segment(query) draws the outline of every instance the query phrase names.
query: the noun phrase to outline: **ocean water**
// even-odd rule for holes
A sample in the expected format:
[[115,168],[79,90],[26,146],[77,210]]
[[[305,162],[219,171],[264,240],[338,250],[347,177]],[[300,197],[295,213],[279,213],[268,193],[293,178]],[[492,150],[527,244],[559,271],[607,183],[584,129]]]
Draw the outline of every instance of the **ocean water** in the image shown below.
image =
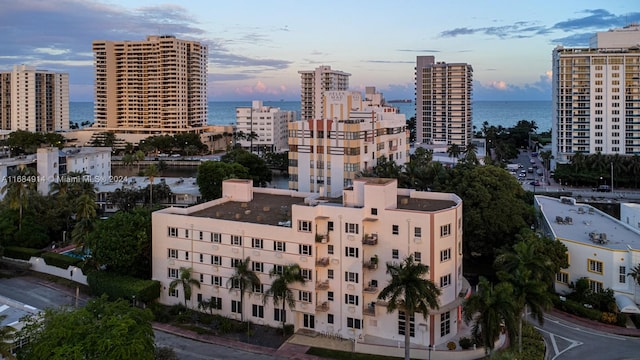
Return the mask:
[[[520,120],[534,121],[538,126],[538,132],[551,130],[551,118],[552,114],[551,101],[474,101],[473,106],[473,126],[480,130],[484,121],[487,121],[489,125],[508,127],[513,127]],[[235,111],[237,107],[246,107],[251,106],[251,101],[232,101],[228,102],[208,102],[208,123],[212,125],[224,125],[235,124]],[[93,121],[93,102],[70,102],[70,121],[79,124],[85,121]],[[277,107],[282,109],[296,111],[300,117],[300,101],[265,101],[263,105]],[[415,103],[395,103],[391,105],[397,107],[408,119],[415,116]]]

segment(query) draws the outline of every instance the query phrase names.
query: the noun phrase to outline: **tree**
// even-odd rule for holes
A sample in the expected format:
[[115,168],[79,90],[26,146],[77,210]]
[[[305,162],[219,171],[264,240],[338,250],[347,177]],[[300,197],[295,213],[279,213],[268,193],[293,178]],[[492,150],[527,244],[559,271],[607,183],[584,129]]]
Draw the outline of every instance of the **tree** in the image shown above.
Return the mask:
[[264,160],[257,155],[249,152],[241,148],[237,148],[227,153],[221,158],[222,162],[237,163],[241,165],[247,169],[251,179],[253,179],[254,186],[258,186],[265,187],[272,179],[272,172],[266,164]]
[[626,276],[631,276],[634,281],[635,281],[637,285],[640,285],[640,264],[638,264],[630,270],[632,271]]
[[450,144],[447,148],[447,153],[449,157],[457,159],[458,157],[462,152],[459,145],[455,144]]
[[140,172],[140,162],[144,160],[146,155],[142,150],[137,150],[133,155],[133,161],[137,164],[137,168],[139,174]]
[[192,290],[192,286],[197,286],[195,287],[200,288],[200,283],[196,280],[192,278],[192,273],[193,269],[191,268],[180,267],[179,272],[179,278],[174,280],[170,283],[169,291],[172,292],[179,286],[182,287],[184,294],[184,303],[187,308],[187,301],[191,300]]
[[[13,344],[15,329],[10,326],[0,326],[0,357],[7,359],[15,359],[11,352],[11,347],[12,349]],[[0,323],[6,318],[6,315],[0,315]]]
[[503,281],[494,287],[486,278],[481,277],[478,286],[478,291],[470,296],[463,305],[463,318],[466,323],[473,321],[472,332],[474,337],[482,339],[486,354],[490,354],[494,348],[494,344],[500,334],[503,324],[506,328],[511,344],[515,339],[515,320],[518,314],[516,300],[513,295],[512,285]]
[[288,305],[290,309],[295,308],[295,298],[290,287],[291,284],[298,283],[304,285],[306,281],[302,274],[300,266],[297,264],[289,264],[291,265],[286,265],[280,270],[274,267],[269,274],[270,278],[275,278],[272,282],[270,288],[264,293],[263,302],[266,304],[268,296],[273,297],[274,308],[280,305],[282,306],[280,317],[283,329],[283,334],[285,334],[285,316],[286,310],[285,305]]
[[253,292],[254,287],[261,284],[259,279],[255,272],[250,268],[251,262],[250,257],[247,257],[243,260],[237,260],[234,266],[235,270],[233,275],[227,280],[227,286],[230,292],[235,289],[239,289],[240,295],[240,306],[241,322],[244,322],[244,311],[243,307],[244,301],[244,296],[247,290]]
[[387,312],[391,313],[397,310],[402,311],[406,314],[405,339],[405,360],[410,360],[410,334],[409,319],[417,312],[421,313],[425,319],[428,317],[429,309],[439,309],[438,298],[441,293],[440,289],[431,281],[423,277],[429,272],[429,267],[421,263],[414,262],[413,256],[409,256],[401,263],[387,263],[387,268],[386,272],[391,276],[389,283],[379,294],[378,299],[388,302],[387,308]]
[[204,201],[216,199],[222,197],[222,184],[223,180],[233,178],[248,179],[252,178],[249,174],[248,169],[241,165],[236,163],[231,164],[229,163],[218,161],[205,161],[199,165],[196,180],[201,194]]
[[17,338],[28,339],[27,344],[19,350],[18,355],[20,359],[31,360],[48,359],[52,360],[83,359],[154,359],[154,335],[151,323],[153,316],[150,310],[133,307],[125,300],[118,300],[110,303],[105,296],[92,300],[84,307],[72,310],[64,308],[54,309],[46,309],[42,313],[28,316],[25,320],[25,326],[17,334]]
[[72,239],[76,245],[84,247],[84,245],[90,232],[93,230],[97,213],[96,209],[95,196],[91,196],[87,194],[83,194],[74,201],[75,213],[77,222],[74,227],[72,233]]
[[155,177],[158,176],[159,172],[158,167],[154,164],[152,164],[146,168],[144,172],[144,175],[148,178],[150,183],[149,200],[150,207],[153,207],[153,185]]
[[96,268],[105,266],[107,271],[122,275],[133,276],[138,278],[151,279],[151,212],[148,208],[138,207],[128,212],[120,211],[107,219],[98,221],[94,230],[89,234],[86,246],[91,254],[90,260]]
[[6,184],[0,189],[0,193],[5,194],[10,208],[19,210],[19,230],[22,230],[23,210],[29,205],[29,195],[36,191],[37,181],[35,181],[36,173],[32,168],[24,167],[20,167],[15,174],[9,176]]

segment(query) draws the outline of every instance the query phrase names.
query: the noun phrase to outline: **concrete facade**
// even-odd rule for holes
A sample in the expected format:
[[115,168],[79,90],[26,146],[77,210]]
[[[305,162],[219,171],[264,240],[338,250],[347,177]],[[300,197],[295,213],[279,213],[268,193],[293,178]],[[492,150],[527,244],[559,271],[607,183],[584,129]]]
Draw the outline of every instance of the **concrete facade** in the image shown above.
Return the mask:
[[252,292],[248,291],[242,304],[245,320],[276,327],[280,326],[280,305],[275,310],[271,298],[264,301],[262,293],[268,289],[271,281],[268,274],[275,267],[290,264],[299,264],[307,280],[305,284],[295,283],[290,286],[296,299],[294,308],[286,308],[286,322],[296,328],[339,335],[344,338],[359,339],[367,335],[403,342],[404,336],[399,331],[406,323],[398,312],[387,313],[386,304],[377,300],[380,290],[387,284],[386,263],[401,261],[409,255],[429,266],[428,278],[441,288],[440,309],[431,311],[427,319],[417,314],[411,324],[412,342],[416,344],[441,344],[454,337],[459,329],[461,296],[468,289],[463,289],[462,264],[462,201],[454,194],[423,192],[397,188],[397,180],[361,178],[338,199],[287,190],[253,188],[250,180],[228,180],[223,183],[223,198],[187,208],[168,208],[153,213],[153,278],[163,283],[160,302],[169,305],[183,302],[184,296],[182,289],[170,295],[168,286],[179,274],[180,267],[193,268],[193,278],[200,281],[200,288],[193,288],[194,295],[188,305],[196,308],[199,299],[207,300],[212,298],[221,305],[213,312],[240,320],[239,291],[227,288],[227,281],[234,272],[233,261],[250,257],[253,269],[264,285]]
[[325,106],[323,99],[326,91],[346,91],[349,87],[349,78],[351,74],[336,70],[332,70],[330,66],[320,66],[314,70],[300,71],[301,79],[301,120],[320,119],[325,112]]
[[262,101],[254,100],[250,107],[236,107],[236,131],[246,134],[254,133],[257,137],[253,140],[239,139],[238,142],[243,148],[248,149],[252,152],[283,152],[288,150],[288,123],[296,120],[296,112],[292,111],[286,111],[276,107],[264,106]]

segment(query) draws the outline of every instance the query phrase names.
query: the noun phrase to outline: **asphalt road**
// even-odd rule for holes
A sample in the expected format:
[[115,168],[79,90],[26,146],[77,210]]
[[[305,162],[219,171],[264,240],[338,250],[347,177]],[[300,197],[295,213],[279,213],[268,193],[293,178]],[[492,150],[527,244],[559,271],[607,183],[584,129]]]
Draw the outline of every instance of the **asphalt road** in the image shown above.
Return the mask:
[[548,360],[570,360],[574,359],[585,360],[640,360],[640,338],[629,337],[606,333],[576,325],[559,319],[546,314],[544,325],[536,327],[544,336],[547,347]]

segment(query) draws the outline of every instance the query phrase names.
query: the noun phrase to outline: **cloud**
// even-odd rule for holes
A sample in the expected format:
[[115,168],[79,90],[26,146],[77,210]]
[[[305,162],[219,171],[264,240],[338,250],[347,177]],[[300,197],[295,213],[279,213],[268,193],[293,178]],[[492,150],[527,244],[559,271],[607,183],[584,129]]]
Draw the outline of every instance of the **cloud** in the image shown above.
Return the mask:
[[448,38],[461,36],[481,34],[500,38],[528,38],[539,34],[541,31],[545,31],[544,27],[535,24],[531,22],[519,21],[510,25],[487,27],[472,28],[464,27],[447,30],[440,32],[439,36],[443,38]]
[[550,101],[551,97],[551,69],[540,76],[535,82],[521,85],[511,84],[503,80],[491,80],[483,82],[478,81],[474,81],[474,100],[483,101],[508,101],[529,100]]
[[423,49],[424,50],[416,49],[398,49],[397,51],[405,52],[409,52],[426,53],[437,53],[441,52],[439,50]]

